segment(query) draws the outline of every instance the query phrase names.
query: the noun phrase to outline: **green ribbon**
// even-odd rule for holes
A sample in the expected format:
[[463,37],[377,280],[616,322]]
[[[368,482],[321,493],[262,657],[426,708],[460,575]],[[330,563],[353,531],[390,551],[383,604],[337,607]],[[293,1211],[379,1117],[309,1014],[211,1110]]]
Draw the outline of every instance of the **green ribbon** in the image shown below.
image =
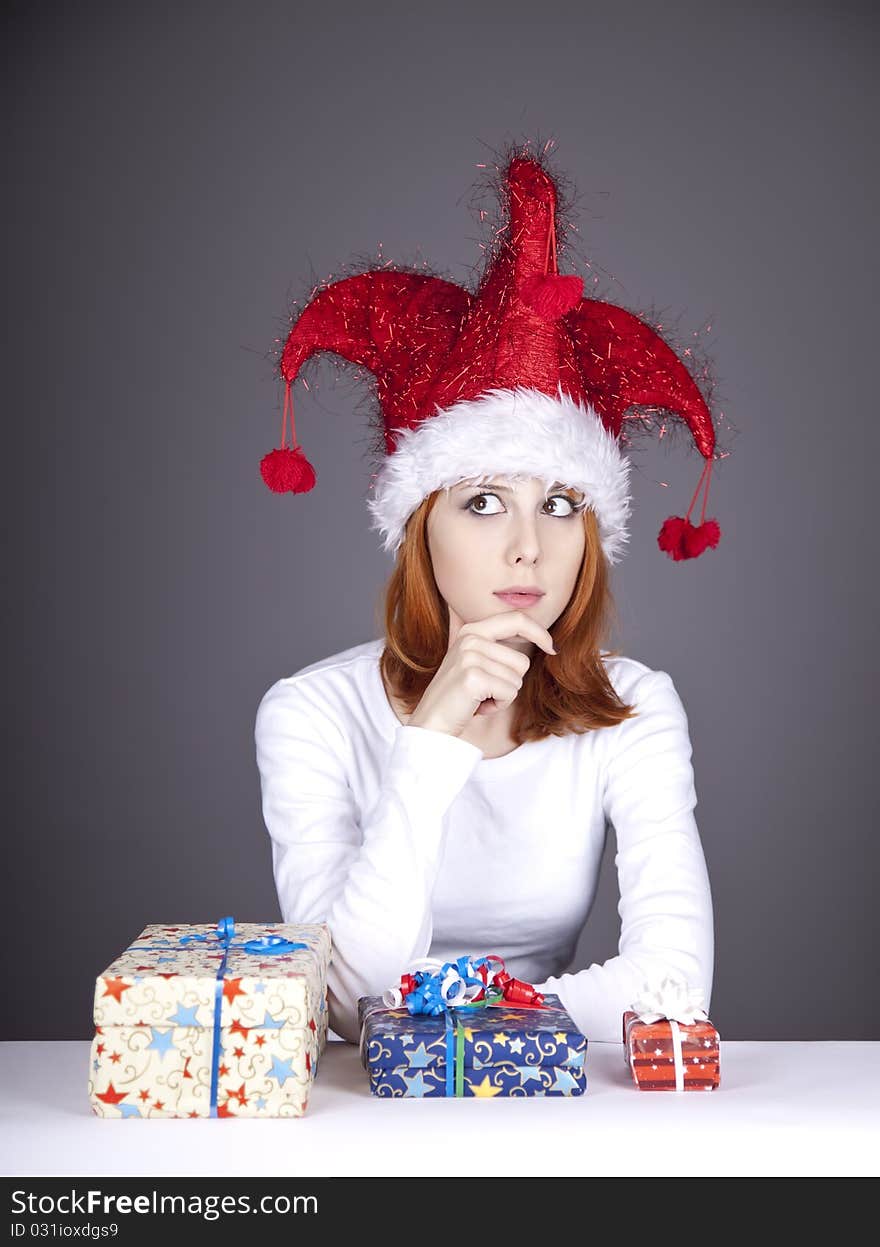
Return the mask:
[[465,1042],[465,1027],[458,1014],[468,1013],[503,1002],[503,992],[499,990],[493,992],[489,989],[483,999],[461,1006],[451,1007],[447,1013],[447,1051],[446,1094],[449,1095],[452,1087],[454,1096],[461,1098],[464,1094]]

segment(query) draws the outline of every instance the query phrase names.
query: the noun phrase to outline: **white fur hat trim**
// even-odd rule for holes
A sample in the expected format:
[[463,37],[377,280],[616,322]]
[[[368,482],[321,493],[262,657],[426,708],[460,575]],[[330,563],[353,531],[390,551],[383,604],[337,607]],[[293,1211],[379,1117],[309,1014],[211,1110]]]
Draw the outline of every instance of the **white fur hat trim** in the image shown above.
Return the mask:
[[485,481],[496,475],[518,480],[539,477],[548,489],[555,481],[582,491],[597,518],[602,546],[609,564],[617,563],[628,540],[627,523],[631,509],[629,490],[629,461],[622,455],[615,436],[606,429],[595,411],[563,393],[561,385],[556,396],[532,388],[492,389],[475,399],[462,401],[425,419],[413,429],[398,431],[396,451],[387,456],[374,482],[373,497],[366,500],[373,524],[384,537],[383,549],[396,551],[402,542],[408,518],[431,492],[468,480]]

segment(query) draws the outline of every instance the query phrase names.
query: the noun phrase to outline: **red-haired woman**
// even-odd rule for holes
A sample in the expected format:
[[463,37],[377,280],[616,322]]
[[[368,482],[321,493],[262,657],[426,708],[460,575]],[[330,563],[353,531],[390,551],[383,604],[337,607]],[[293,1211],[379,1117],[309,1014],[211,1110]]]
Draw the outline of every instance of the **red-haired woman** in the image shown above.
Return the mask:
[[[557,270],[558,186],[543,157],[515,150],[499,179],[504,215],[493,229],[484,272],[473,292],[427,272],[383,266],[319,288],[292,326],[279,363],[286,390],[281,446],[263,458],[262,477],[274,492],[307,492],[316,480],[300,445],[285,446],[292,386],[306,360],[325,350],[372,372],[377,382],[379,446],[385,455],[367,505],[397,562],[386,592],[383,636],[313,664],[272,685],[259,706],[255,729],[264,818],[272,840],[275,881],[285,922],[328,922],[334,948],[328,983],[331,1028],[357,1042],[357,1000],[393,987],[415,959],[500,954],[511,974],[557,996],[589,1039],[620,1042],[622,1014],[651,981],[683,977],[709,1010],[713,970],[712,904],[705,862],[693,812],[696,803],[687,717],[669,675],[602,648],[611,607],[607,574],[627,539],[629,463],[619,448],[625,417],[641,405],[686,425],[706,463],[702,522],[670,516],[659,543],[674,559],[691,558],[719,540],[718,525],[704,516],[715,443],[713,418],[693,377],[652,327],[618,306],[583,296],[583,279]],[[621,926],[619,955],[567,974],[591,908],[609,824],[616,834]]]
[[[595,514],[577,489],[509,475],[432,491],[410,518],[385,597],[385,637],[326,658],[271,686],[260,704],[255,728],[264,817],[272,839],[275,880],[284,921],[329,923],[334,949],[328,984],[331,1029],[357,1042],[357,998],[393,987],[413,959],[497,953],[512,974],[558,996],[580,1029],[595,1041],[619,1041],[622,1015],[647,981],[673,974],[702,989],[708,1010],[713,970],[712,905],[705,861],[693,813],[696,802],[686,715],[668,674],[600,649],[612,609],[607,568]],[[608,822],[616,833],[621,925],[619,956],[566,974],[595,896]]]

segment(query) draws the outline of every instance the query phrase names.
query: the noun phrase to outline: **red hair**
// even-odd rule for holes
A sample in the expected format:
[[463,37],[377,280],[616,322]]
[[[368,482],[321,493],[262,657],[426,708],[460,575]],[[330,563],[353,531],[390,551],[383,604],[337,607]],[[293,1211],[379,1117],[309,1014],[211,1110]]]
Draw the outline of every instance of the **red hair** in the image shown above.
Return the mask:
[[[607,561],[602,551],[595,514],[588,506],[583,512],[586,541],[584,555],[573,593],[564,611],[549,630],[559,651],[555,657],[536,647],[520,691],[513,703],[512,736],[517,744],[615,725],[635,715],[635,709],[619,699],[608,677],[599,648],[614,613]],[[431,492],[409,519],[393,572],[384,590],[384,627],[386,642],[379,665],[386,685],[410,715],[415,709],[448,651],[449,610],[436,585],[427,540],[427,519],[441,491]],[[602,651],[610,657],[620,651]]]

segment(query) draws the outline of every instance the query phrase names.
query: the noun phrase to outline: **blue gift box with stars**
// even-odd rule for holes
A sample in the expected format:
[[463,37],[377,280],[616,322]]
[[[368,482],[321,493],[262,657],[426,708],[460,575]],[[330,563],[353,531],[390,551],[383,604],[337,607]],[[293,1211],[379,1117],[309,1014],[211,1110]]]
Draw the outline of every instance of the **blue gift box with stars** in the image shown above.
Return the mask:
[[213,924],[151,924],[96,978],[94,1001],[95,1034],[90,1053],[88,1092],[93,1114],[103,1118],[296,1117],[304,1114],[328,1033],[327,972],[331,954],[331,938],[327,924],[237,923],[230,917]]
[[480,1008],[451,1007],[436,1015],[410,1014],[405,1005],[389,1009],[381,996],[362,996],[358,1006],[361,1035],[361,1054],[373,1094],[385,1097],[413,1097],[578,1096],[586,1090],[585,1062],[588,1042],[555,995],[546,994],[541,1008],[512,1005],[503,1002]]

